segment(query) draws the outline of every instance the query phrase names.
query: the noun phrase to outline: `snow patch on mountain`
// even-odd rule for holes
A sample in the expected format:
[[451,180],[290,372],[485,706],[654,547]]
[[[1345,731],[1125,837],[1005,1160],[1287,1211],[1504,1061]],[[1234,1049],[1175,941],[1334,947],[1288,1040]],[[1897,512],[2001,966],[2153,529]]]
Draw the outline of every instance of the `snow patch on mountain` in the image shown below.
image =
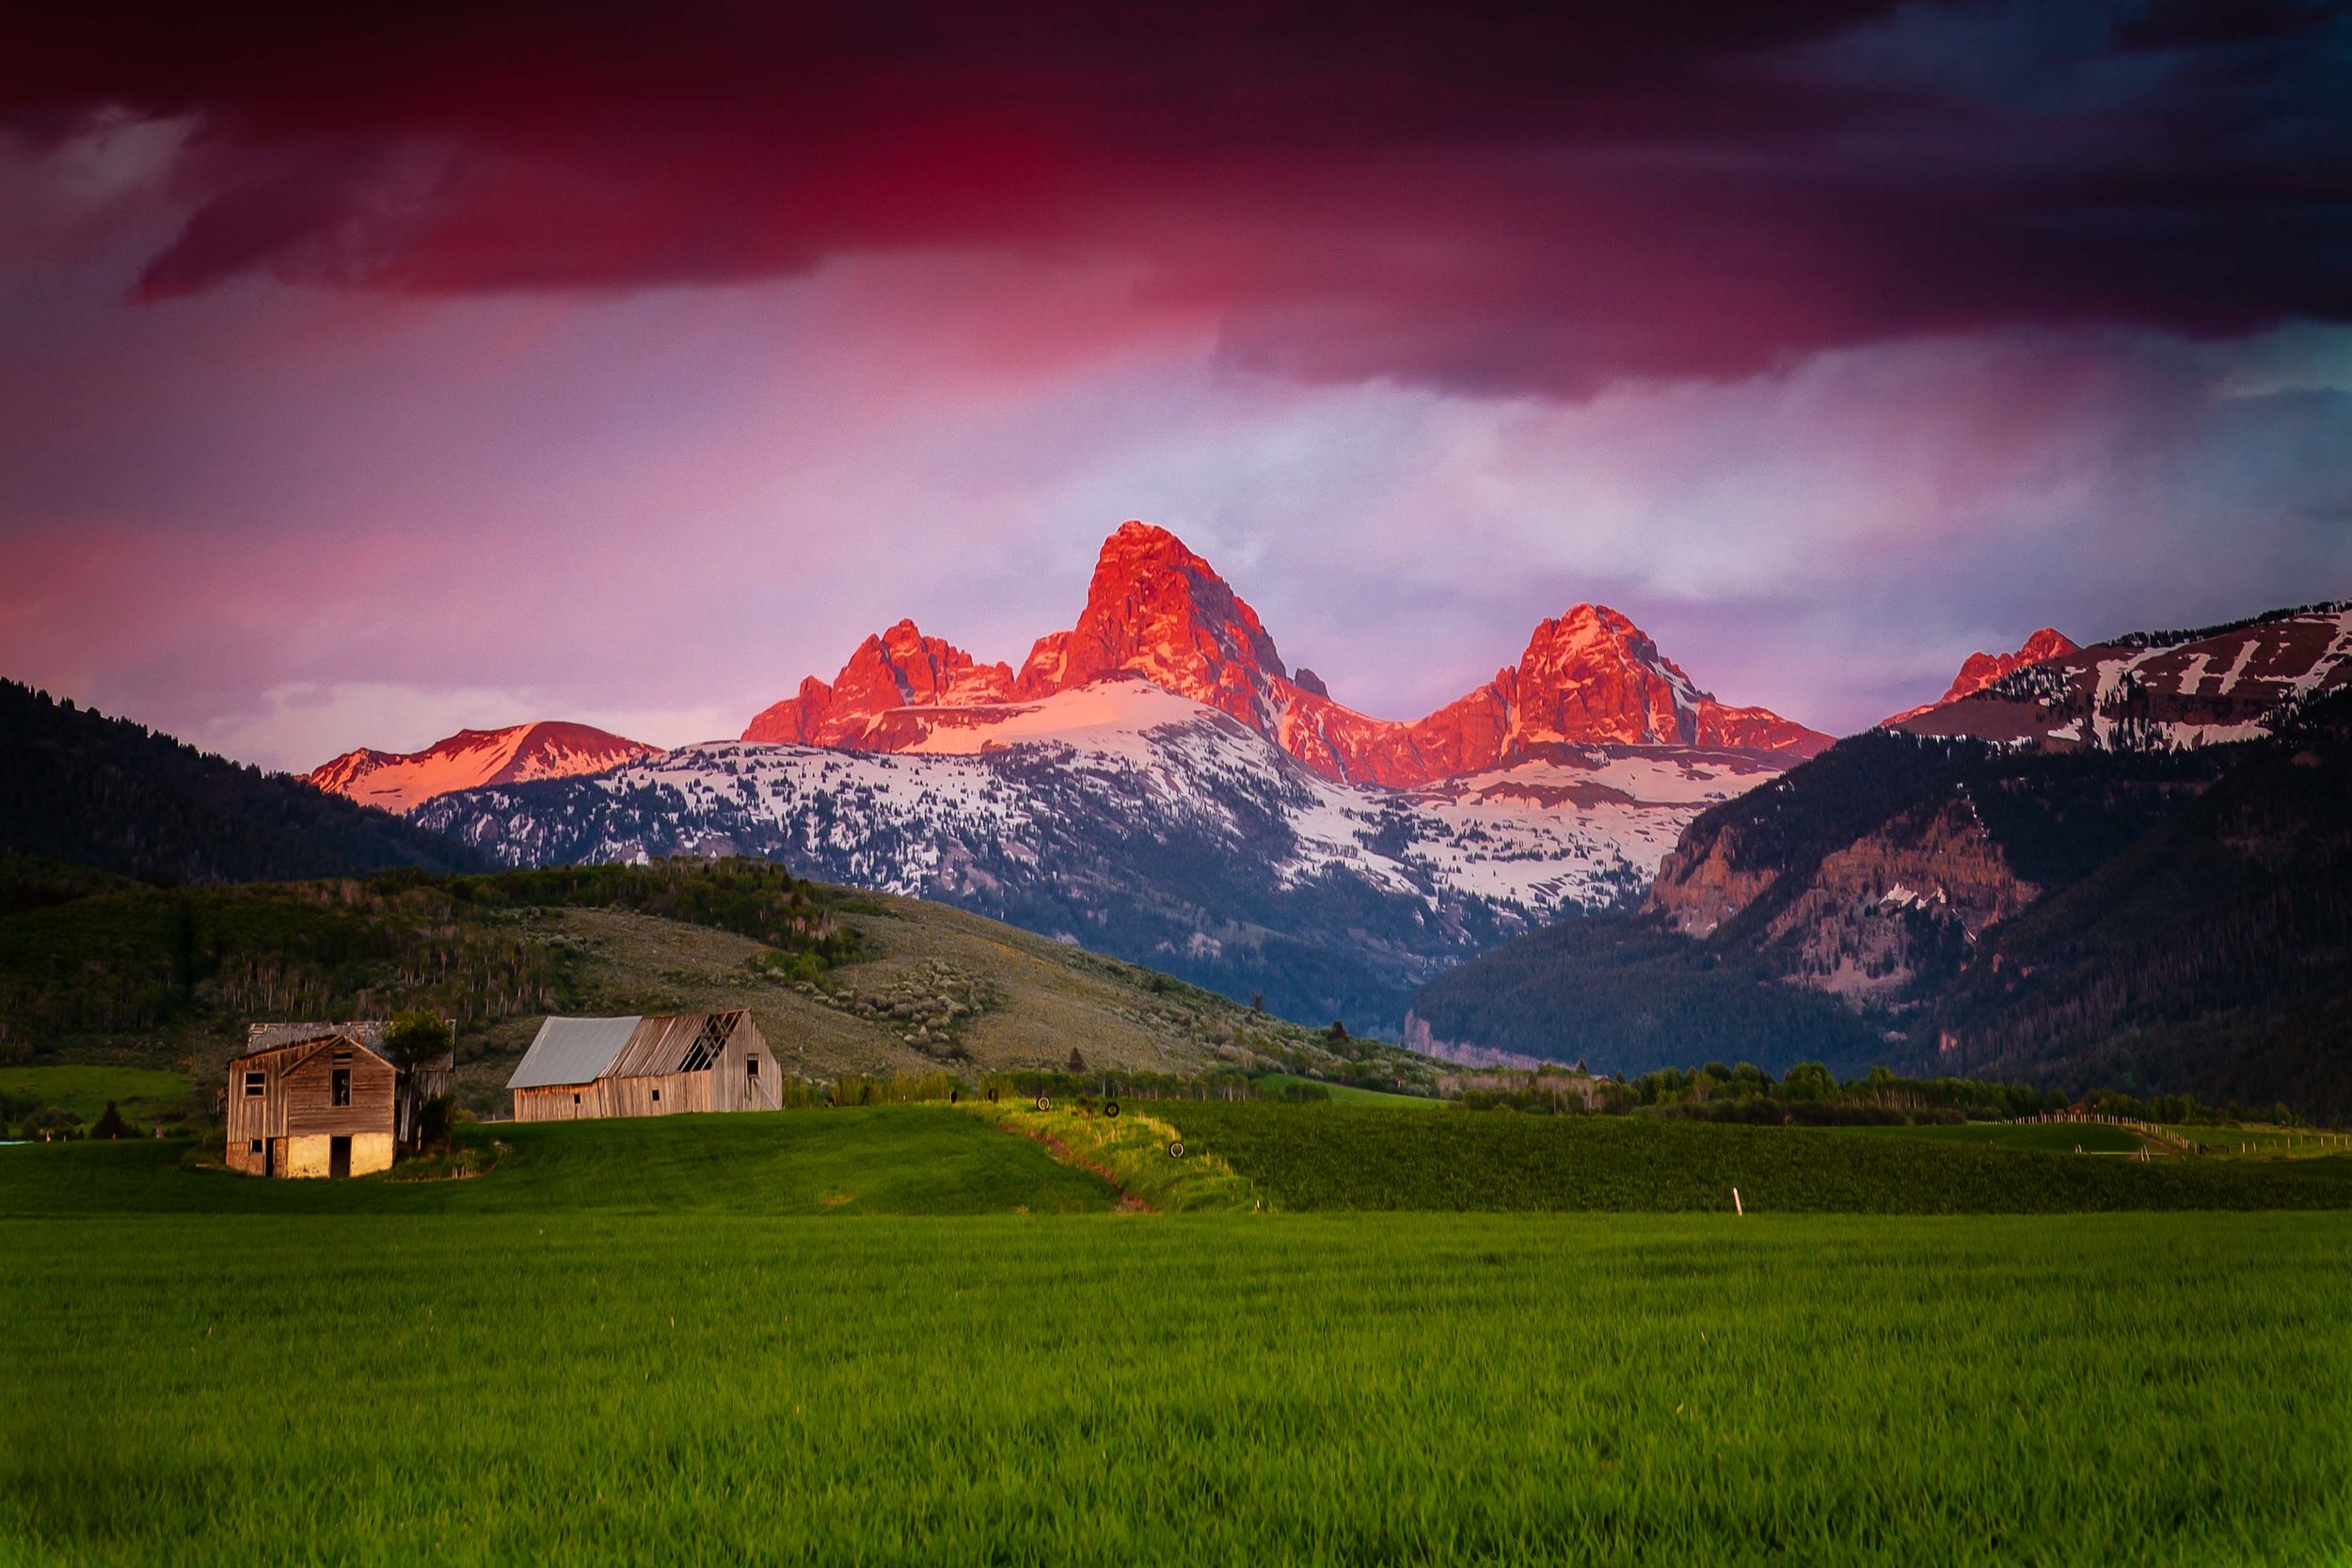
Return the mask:
[[1302,1017],[1320,1007],[1394,1023],[1408,986],[1486,945],[1569,911],[1618,903],[1637,894],[1696,813],[1778,772],[1776,757],[1634,747],[1551,747],[1525,761],[1409,792],[1344,784],[1313,772],[1233,715],[1124,675],[1028,700],[921,712],[927,730],[890,753],[741,741],[694,745],[591,777],[453,795],[428,804],[419,818],[514,864],[623,861],[675,854],[752,854],[780,858],[806,876],[961,904],[1248,995],[1269,971],[1300,976]]
[[342,754],[306,775],[307,781],[320,789],[396,813],[406,813],[434,797],[493,784],[518,783],[592,773],[658,753],[656,748],[586,725],[561,721],[544,721],[488,731],[462,730],[415,753],[389,753],[364,748]]

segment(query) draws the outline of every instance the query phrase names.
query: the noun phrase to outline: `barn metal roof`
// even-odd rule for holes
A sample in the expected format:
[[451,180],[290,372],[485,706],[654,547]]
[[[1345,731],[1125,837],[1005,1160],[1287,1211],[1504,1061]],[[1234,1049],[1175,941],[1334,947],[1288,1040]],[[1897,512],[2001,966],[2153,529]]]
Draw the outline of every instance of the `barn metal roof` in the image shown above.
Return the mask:
[[507,1085],[510,1089],[588,1084],[602,1076],[628,1045],[643,1021],[642,1015],[606,1018],[548,1018]]

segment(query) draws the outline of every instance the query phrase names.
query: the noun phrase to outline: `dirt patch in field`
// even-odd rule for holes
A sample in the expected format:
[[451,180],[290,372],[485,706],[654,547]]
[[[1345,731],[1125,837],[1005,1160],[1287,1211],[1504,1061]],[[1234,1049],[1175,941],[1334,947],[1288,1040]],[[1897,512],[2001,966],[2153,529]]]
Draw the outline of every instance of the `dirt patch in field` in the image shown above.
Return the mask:
[[1057,1162],[1097,1177],[1119,1192],[1119,1209],[1129,1212],[1151,1213],[1158,1212],[1150,1203],[1122,1186],[1117,1174],[1104,1164],[1079,1156],[1062,1140],[1045,1132],[1020,1127],[1016,1124],[1000,1123],[1004,1130],[1036,1142],[1046,1148]]

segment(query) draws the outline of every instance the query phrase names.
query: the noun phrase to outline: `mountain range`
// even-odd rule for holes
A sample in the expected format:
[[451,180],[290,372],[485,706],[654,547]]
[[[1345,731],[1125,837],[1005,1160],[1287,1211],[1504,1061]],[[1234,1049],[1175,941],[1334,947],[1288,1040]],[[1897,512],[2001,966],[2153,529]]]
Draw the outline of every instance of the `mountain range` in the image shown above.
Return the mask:
[[1916,1069],[2127,1084],[2249,1101],[2352,1109],[2352,603],[2283,610],[2224,626],[2129,636],[2015,667],[1942,704],[1843,742],[1770,784],[1694,818],[1637,910],[1563,926],[1449,972],[1417,994],[1407,1035],[1424,1044],[1652,1065],[1705,1053],[1746,1053],[1773,1066],[1808,1054],[1898,1060]]
[[[556,760],[571,776],[492,781],[421,798],[415,818],[512,865],[728,851],[775,856],[806,875],[944,900],[1174,973],[1298,1017],[1345,1017],[1360,1026],[1398,1028],[1409,987],[1447,965],[1567,911],[1609,907],[1638,895],[1690,819],[1829,746],[1830,737],[1760,708],[1727,705],[1701,689],[1622,613],[1584,604],[1537,626],[1518,662],[1439,711],[1407,723],[1343,707],[1311,671],[1291,670],[1253,609],[1172,532],[1129,521],[1104,542],[1076,624],[1038,640],[1019,670],[975,657],[905,621],[865,641],[830,683],[813,677],[752,720],[739,741],[704,743],[596,770],[581,747]],[[313,776],[326,787],[366,788],[345,769]]]
[[742,739],[886,752],[917,750],[937,731],[990,722],[1006,707],[1127,674],[1233,718],[1330,781],[1408,788],[1506,765],[1547,746],[1593,744],[1751,751],[1797,758],[1817,753],[1833,738],[1761,708],[1728,706],[1701,689],[1627,617],[1603,606],[1581,604],[1536,627],[1518,663],[1446,706],[1412,722],[1376,719],[1338,704],[1311,671],[1290,672],[1254,610],[1200,557],[1166,530],[1129,520],[1104,543],[1075,626],[1039,639],[1016,673],[1008,663],[984,664],[905,620],[864,642],[830,684],[813,677],[752,721]]
[[2138,633],[2084,646],[2046,627],[2011,652],[1972,655],[1942,699],[1841,741],[1705,693],[1622,614],[1586,604],[1538,625],[1518,664],[1421,721],[1382,721],[1340,705],[1311,671],[1288,667],[1254,610],[1173,534],[1130,523],[1105,542],[1075,625],[1039,640],[1020,668],[985,664],[904,622],[866,641],[832,682],[810,679],[731,739],[664,751],[580,724],[466,731],[419,753],[348,752],[301,782],[272,778],[15,686],[3,690],[5,851],[168,882],[333,876],[400,864],[450,870],[749,852],[834,881],[933,898],[1174,973],[1300,1021],[1340,1017],[1447,1055],[1580,1058],[1614,1071],[1716,1056],[2097,1081],[2352,1107],[2352,603],[2310,606],[2190,631]]

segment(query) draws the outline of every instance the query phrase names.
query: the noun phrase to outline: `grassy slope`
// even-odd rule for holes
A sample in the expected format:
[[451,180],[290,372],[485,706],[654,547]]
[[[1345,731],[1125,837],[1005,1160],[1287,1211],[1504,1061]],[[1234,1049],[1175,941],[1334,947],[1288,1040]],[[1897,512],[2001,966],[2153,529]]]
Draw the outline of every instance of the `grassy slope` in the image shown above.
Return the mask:
[[57,1562],[1427,1562],[2182,1563],[2340,1561],[2352,1545],[2352,1216],[2114,1216],[2022,1220],[1443,1215],[819,1221],[596,1212],[395,1216],[138,1215],[0,1222],[0,1316],[11,1328],[0,1431],[0,1558]]
[[507,1144],[509,1152],[488,1174],[459,1181],[266,1181],[183,1164],[189,1146],[176,1139],[0,1148],[0,1214],[62,1215],[132,1212],[247,1214],[415,1215],[600,1211],[778,1214],[866,1213],[930,1214],[1106,1210],[1115,1194],[1094,1178],[1056,1164],[1035,1145],[1003,1135],[942,1105],[494,1126],[471,1132]]
[[2001,1213],[2166,1209],[2352,1208],[2352,1157],[2274,1163],[2173,1161],[2149,1163],[2017,1150],[1961,1140],[1856,1137],[1847,1131],[1751,1127],[1649,1118],[1542,1116],[1450,1110],[1438,1114],[1358,1106],[1178,1101],[1155,1109],[1200,1147],[1216,1152],[1283,1209],[1721,1211],[1730,1209],[1735,1185],[1750,1212]]
[[[1149,990],[1147,973],[945,906],[865,894],[839,917],[861,934],[864,958],[834,971],[828,979],[844,992],[879,994],[937,962],[983,976],[1001,990],[1002,1002],[975,1022],[961,1038],[977,1069],[1061,1067],[1075,1045],[1093,1066],[1152,1071],[1192,1071],[1217,1063],[1216,1031],[1247,1026],[1246,1009],[1185,986]],[[823,1078],[848,1072],[921,1071],[942,1065],[882,1026],[754,974],[746,965],[756,945],[728,933],[615,911],[565,911],[549,923],[554,930],[586,949],[582,976],[594,1004],[627,1012],[748,1006],[788,1069]],[[500,1037],[501,1055],[484,1070],[499,1073],[528,1041],[537,1018],[517,1019]]]
[[[17,881],[48,900],[0,913],[0,1058],[193,1069],[208,1090],[252,1018],[378,1016],[405,1006],[430,1006],[460,1021],[459,1089],[481,1108],[505,1108],[504,1081],[548,1011],[628,1013],[748,1006],[789,1071],[822,1080],[855,1073],[1061,1069],[1075,1047],[1095,1069],[1183,1073],[1312,1064],[1325,1073],[1348,1070],[1319,1032],[1281,1022],[1172,979],[946,907],[884,895],[801,887],[859,938],[857,955],[814,985],[795,978],[766,942],[737,930],[617,907],[526,907],[528,878],[491,879],[489,892],[454,902],[440,887],[333,883],[163,893],[138,889],[57,902],[77,888],[46,893],[24,871]],[[945,1040],[913,1041],[911,1024],[860,1016],[850,1002],[904,993],[986,995],[990,1006],[959,1027],[953,1056]],[[1350,1052],[1432,1076],[1436,1066],[1373,1041],[1352,1042]],[[652,893],[703,893],[692,871],[646,873]],[[701,874],[706,880],[772,874],[721,866]]]
[[[534,932],[572,952],[584,1011],[646,1012],[748,1006],[788,1072],[827,1080],[848,1073],[922,1072],[946,1066],[973,1079],[991,1069],[1059,1069],[1076,1047],[1093,1069],[1184,1073],[1253,1065],[1252,1049],[1320,1053],[1321,1033],[1250,1014],[1244,1006],[1150,972],[939,904],[861,893],[837,914],[861,939],[860,958],[830,972],[825,982],[844,996],[882,996],[902,982],[920,984],[932,964],[983,978],[998,999],[960,1036],[969,1062],[942,1062],[888,1027],[758,974],[749,965],[757,944],[726,932],[615,911],[557,910],[532,924]],[[488,1032],[485,1055],[461,1069],[461,1082],[481,1100],[502,1102],[497,1091],[538,1025],[538,1015],[522,1015]],[[1376,1042],[1358,1041],[1355,1049],[1391,1059],[1402,1054]]]

